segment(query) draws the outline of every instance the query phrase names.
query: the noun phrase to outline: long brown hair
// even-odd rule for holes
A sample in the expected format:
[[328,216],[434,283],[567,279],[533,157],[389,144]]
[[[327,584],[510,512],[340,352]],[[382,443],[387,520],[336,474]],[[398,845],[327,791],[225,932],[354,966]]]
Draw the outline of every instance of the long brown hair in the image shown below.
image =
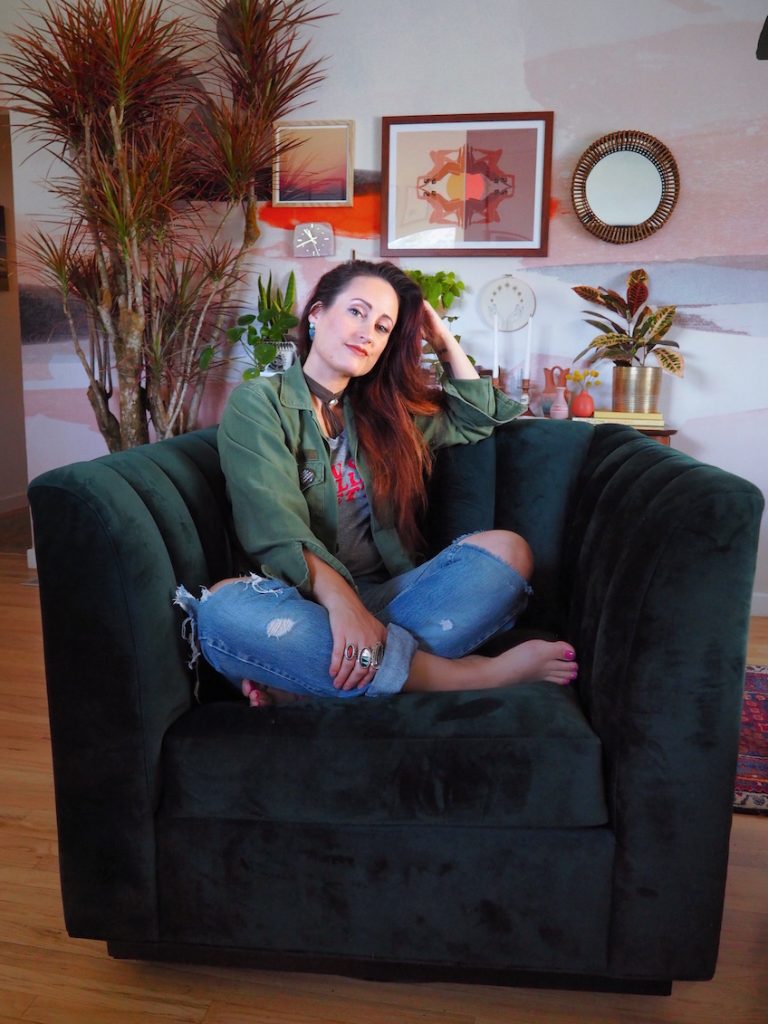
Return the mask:
[[426,384],[420,365],[423,330],[423,297],[419,286],[393,263],[352,260],[336,266],[320,279],[305,306],[298,330],[299,358],[304,362],[311,346],[309,335],[309,314],[317,305],[328,308],[352,279],[363,276],[378,277],[389,283],[397,294],[399,305],[397,320],[382,354],[373,369],[364,376],[351,379],[346,390],[354,414],[359,443],[370,471],[373,487],[372,502],[378,516],[382,516],[387,508],[392,508],[395,526],[406,546],[416,552],[422,541],[418,523],[426,504],[426,483],[432,464],[431,456],[412,418],[417,414],[435,415],[442,406],[439,396]]

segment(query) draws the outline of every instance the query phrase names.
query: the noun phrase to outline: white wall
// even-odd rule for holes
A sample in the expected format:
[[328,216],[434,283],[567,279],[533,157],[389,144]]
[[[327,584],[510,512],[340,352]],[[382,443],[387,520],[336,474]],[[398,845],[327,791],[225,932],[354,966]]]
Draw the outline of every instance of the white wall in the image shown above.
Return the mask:
[[[311,34],[311,54],[329,56],[326,80],[297,117],[355,120],[357,169],[379,170],[382,115],[554,110],[555,119],[549,256],[542,258],[413,259],[403,265],[457,270],[469,286],[456,327],[469,351],[485,362],[490,358],[491,334],[479,316],[476,299],[484,284],[505,273],[527,279],[537,296],[534,368],[568,364],[592,336],[571,285],[585,283],[621,287],[629,269],[645,265],[651,276],[651,302],[679,305],[679,326],[674,334],[688,359],[685,380],[665,379],[663,406],[668,422],[678,428],[675,446],[746,477],[768,493],[768,459],[765,442],[768,360],[768,63],[755,60],[755,46],[767,12],[762,0],[648,0],[640,7],[630,0],[482,0],[472,8],[462,0],[334,0],[327,8],[339,13],[319,23]],[[676,156],[681,176],[681,198],[667,226],[648,239],[622,247],[599,241],[580,226],[570,206],[570,178],[579,155],[595,137],[626,127],[658,136]],[[61,348],[46,367],[25,365],[30,473],[51,463],[96,454],[104,448],[85,411],[65,422],[59,409],[83,403],[80,370]],[[289,232],[266,223],[252,270],[271,269],[279,281],[296,268],[302,297],[325,268],[325,261],[291,261]],[[40,156],[21,166],[22,143],[16,156],[19,225],[50,209],[38,181],[49,165]],[[768,614],[768,526],[764,519],[754,602],[755,613]],[[346,236],[337,231],[337,256],[379,256],[378,239]],[[22,0],[12,0],[0,14],[0,28],[17,22]],[[522,359],[521,342],[514,338],[511,362]],[[53,404],[45,408],[46,388]]]

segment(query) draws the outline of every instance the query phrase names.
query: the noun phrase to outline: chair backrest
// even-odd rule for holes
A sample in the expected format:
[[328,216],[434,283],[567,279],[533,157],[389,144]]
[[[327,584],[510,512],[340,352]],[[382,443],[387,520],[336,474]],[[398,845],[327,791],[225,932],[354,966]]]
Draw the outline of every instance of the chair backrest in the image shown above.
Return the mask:
[[567,613],[562,578],[562,566],[570,513],[578,487],[578,481],[594,436],[594,429],[588,424],[525,417],[499,428],[495,435],[497,461],[495,527],[516,531],[527,540],[533,550],[535,567],[533,580],[534,594],[521,623],[562,633]]
[[[192,678],[186,668],[188,651],[180,636],[181,614],[171,603],[175,587],[182,582],[192,593],[234,572],[231,515],[213,427],[161,442],[52,470],[33,481],[30,490],[51,678],[59,678],[66,664],[82,675],[86,663],[93,664],[93,648],[101,648],[107,661],[121,659],[126,664],[164,665],[165,685],[176,694],[173,705],[187,696]],[[528,616],[532,624],[544,628],[560,625],[559,586],[561,552],[568,505],[593,432],[585,425],[536,421],[510,424],[485,441],[440,450],[434,467],[425,530],[430,552],[439,550],[457,536],[498,526],[518,531],[530,541],[536,558],[535,597]],[[203,667],[203,696],[223,696],[212,675]],[[95,673],[108,669],[96,659]]]

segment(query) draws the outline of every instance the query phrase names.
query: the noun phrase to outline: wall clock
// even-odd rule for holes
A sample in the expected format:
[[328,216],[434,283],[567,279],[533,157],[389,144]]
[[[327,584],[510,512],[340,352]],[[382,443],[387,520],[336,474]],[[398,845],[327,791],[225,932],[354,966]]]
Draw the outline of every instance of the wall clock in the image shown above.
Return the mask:
[[295,226],[293,238],[293,256],[298,257],[323,256],[333,256],[335,247],[333,229],[328,222],[305,222]]
[[506,275],[496,280],[492,281],[484,287],[479,298],[479,306],[485,320],[490,326],[494,326],[494,317],[499,331],[506,332],[515,331],[526,325],[535,312],[536,302],[534,293],[528,284],[510,275]]

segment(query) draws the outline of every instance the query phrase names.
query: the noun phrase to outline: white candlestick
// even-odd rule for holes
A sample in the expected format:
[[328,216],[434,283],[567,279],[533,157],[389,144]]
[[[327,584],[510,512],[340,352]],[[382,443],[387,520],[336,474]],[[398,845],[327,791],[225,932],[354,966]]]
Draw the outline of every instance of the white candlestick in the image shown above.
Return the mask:
[[498,325],[498,314],[494,309],[493,328],[493,355],[492,370],[493,378],[496,379],[499,377],[499,348]]
[[530,379],[531,354],[532,346],[532,326],[533,316],[531,315],[527,324],[526,337],[523,366],[523,379]]

